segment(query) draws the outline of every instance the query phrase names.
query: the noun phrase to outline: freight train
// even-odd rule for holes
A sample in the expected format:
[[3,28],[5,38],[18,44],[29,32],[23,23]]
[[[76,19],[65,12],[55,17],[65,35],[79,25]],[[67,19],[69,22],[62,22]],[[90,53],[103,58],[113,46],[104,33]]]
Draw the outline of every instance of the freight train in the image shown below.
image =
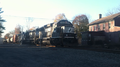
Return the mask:
[[[14,35],[12,35],[14,36],[9,38],[8,37],[7,42],[22,43],[20,44],[29,43],[43,45],[51,44],[52,45],[59,46],[57,45],[62,46],[78,46],[78,41],[76,37],[76,35],[74,31],[74,27],[73,27],[72,23],[67,20],[59,20],[61,21],[51,23],[43,26],[34,30],[29,30],[20,34]],[[114,48],[113,47],[117,48],[116,47],[120,49],[120,45],[119,44],[117,45],[111,45],[110,40],[110,39],[105,32],[106,31],[87,31],[85,32],[81,32],[82,37],[81,42],[81,46],[87,46],[102,45],[103,47],[112,48],[110,47]]]
[[20,43],[21,34],[15,34],[11,36],[6,39],[6,37],[4,41],[8,43]]
[[30,31],[32,30],[27,31],[22,34],[22,39],[19,41],[22,43],[31,43],[43,45],[49,44],[57,46],[59,45],[60,46],[65,46],[63,45],[71,46],[75,45],[76,42],[77,44],[76,34],[74,32],[74,28],[72,24],[72,23],[67,20],[60,20],[60,21],[52,23],[45,25],[40,28],[38,28],[34,30]]
[[107,38],[104,31],[96,31],[98,32],[92,31],[88,31],[90,32],[81,32],[82,36],[81,43],[82,41],[82,45],[90,45],[88,46],[93,45],[103,45],[103,47],[106,43],[107,45]]
[[[112,42],[110,37],[108,32],[107,34],[105,31],[89,31],[85,32],[80,33],[82,34],[82,39],[81,40],[82,44],[81,42],[82,46],[99,46],[105,48],[113,49],[118,50],[120,50],[120,42],[118,43]],[[115,33],[117,32],[113,32],[111,33]]]

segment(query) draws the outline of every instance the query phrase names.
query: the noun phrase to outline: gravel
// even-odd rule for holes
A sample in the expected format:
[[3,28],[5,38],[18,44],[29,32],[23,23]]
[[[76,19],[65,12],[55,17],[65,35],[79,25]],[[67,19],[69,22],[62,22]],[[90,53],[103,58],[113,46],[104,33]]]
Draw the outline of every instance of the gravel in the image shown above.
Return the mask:
[[32,46],[34,47],[30,46],[31,47],[27,46],[21,47],[19,46],[15,47],[17,46],[7,47],[6,46],[2,47],[0,45],[0,67],[120,67],[120,54],[116,54],[110,53],[99,52],[84,50],[76,49],[66,48],[50,47],[38,47]]

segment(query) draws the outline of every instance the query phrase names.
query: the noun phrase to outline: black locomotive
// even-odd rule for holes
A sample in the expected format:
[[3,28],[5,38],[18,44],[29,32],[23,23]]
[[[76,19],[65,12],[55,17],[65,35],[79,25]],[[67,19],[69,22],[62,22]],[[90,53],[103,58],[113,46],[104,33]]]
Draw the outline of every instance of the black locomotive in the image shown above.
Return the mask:
[[67,20],[60,20],[60,21],[48,24],[43,26],[44,27],[38,28],[32,31],[28,31],[24,33],[21,41],[23,43],[29,43],[27,42],[32,43],[43,45],[49,44],[54,45],[58,46],[56,45],[64,46],[65,45],[70,46],[75,44],[76,42],[77,44],[76,34],[74,32],[74,28],[72,24],[72,23]]

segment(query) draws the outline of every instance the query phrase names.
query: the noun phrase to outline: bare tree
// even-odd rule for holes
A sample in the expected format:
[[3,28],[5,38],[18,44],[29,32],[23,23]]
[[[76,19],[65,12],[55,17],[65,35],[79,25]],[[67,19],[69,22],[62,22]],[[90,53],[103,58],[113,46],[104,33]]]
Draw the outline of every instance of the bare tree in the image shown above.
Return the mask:
[[120,11],[120,4],[118,7],[110,9],[104,14],[107,16],[112,15],[116,13],[119,13]]
[[119,13],[120,11],[120,4],[117,9],[118,11]]
[[67,18],[66,18],[64,13],[62,13],[57,15],[56,14],[56,18],[55,16],[54,22],[58,22],[58,21],[63,19],[67,20]]
[[15,28],[14,34],[15,33],[16,34],[20,34],[22,30],[22,26],[18,24]]
[[112,15],[118,12],[114,9],[116,8],[109,10],[108,10],[106,14],[105,15],[107,16]]
[[14,35],[15,34],[15,30],[11,30],[9,33],[9,34],[13,34]]
[[32,23],[34,19],[31,17],[27,17],[26,20],[27,24],[26,27],[28,31],[30,29],[31,21]]
[[7,39],[8,39],[10,34],[8,33],[6,34],[5,34],[4,38]]
[[4,38],[6,39],[10,37],[10,35],[14,35],[14,31],[15,32],[13,29],[12,31],[10,31],[6,34],[5,34]]

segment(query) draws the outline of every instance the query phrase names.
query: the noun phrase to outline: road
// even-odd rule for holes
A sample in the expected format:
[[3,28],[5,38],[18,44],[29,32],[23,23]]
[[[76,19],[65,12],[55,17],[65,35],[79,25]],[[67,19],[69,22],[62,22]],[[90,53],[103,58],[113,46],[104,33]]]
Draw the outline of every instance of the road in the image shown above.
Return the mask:
[[2,44],[4,45],[0,45],[0,67],[120,67],[120,54],[107,53],[91,51],[76,49],[68,48],[52,47],[47,47],[43,46],[43,47],[32,45],[30,45],[26,44],[28,45],[11,44]]

